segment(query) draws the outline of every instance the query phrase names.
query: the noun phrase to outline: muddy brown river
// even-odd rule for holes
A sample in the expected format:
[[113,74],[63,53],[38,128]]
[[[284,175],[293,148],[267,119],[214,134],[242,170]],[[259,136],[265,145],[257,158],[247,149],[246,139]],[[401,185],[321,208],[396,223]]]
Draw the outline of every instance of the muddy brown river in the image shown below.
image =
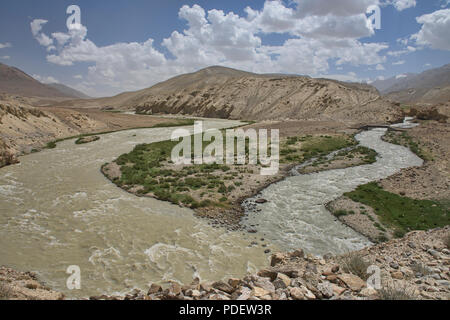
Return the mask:
[[[261,230],[259,234],[233,232],[210,226],[207,221],[194,216],[191,210],[150,198],[139,198],[122,190],[109,182],[100,172],[100,166],[133,149],[134,145],[170,139],[171,128],[133,130],[103,135],[99,141],[84,145],[75,145],[73,140],[58,143],[57,148],[21,157],[21,164],[0,169],[0,264],[24,271],[36,271],[47,285],[74,298],[102,294],[123,294],[135,288],[146,289],[150,282],[163,283],[170,280],[189,282],[197,275],[203,280],[216,280],[227,277],[237,277],[267,266],[269,255],[263,253],[268,248],[274,251],[316,241],[318,245],[305,245],[314,253],[321,253],[323,246],[332,241],[340,245],[327,248],[328,252],[357,249],[370,244],[365,238],[331,218],[325,219],[326,213],[321,208],[324,200],[340,195],[339,184],[325,188],[316,194],[300,189],[314,183],[326,185],[330,174],[335,180],[343,179],[342,174],[336,176],[333,170],[316,176],[317,180],[298,184],[295,179],[282,181],[280,187],[273,186],[265,191],[264,195],[271,199],[257,220]],[[407,149],[395,146],[391,153],[384,153],[382,157],[402,157],[402,164],[383,172],[381,176],[418,163]],[[66,270],[72,264],[81,268],[81,290],[68,290],[66,286]],[[371,173],[363,177],[354,176],[365,171],[350,171],[346,178],[354,182],[345,185],[345,190],[377,178],[373,171],[381,168],[366,166]],[[204,127],[226,128],[239,123],[231,121],[206,121]],[[266,248],[249,244],[253,241],[259,240],[264,234],[271,241]],[[378,141],[381,134],[364,135],[364,141]],[[280,194],[297,188],[292,201]],[[315,211],[320,213],[316,219],[311,215]],[[332,236],[325,234],[326,230],[333,230]],[[325,197],[323,193],[330,189],[331,194]],[[283,241],[293,242],[282,246]],[[266,215],[266,222],[260,221]],[[325,237],[321,243],[320,234]],[[317,197],[315,202],[309,197]]]

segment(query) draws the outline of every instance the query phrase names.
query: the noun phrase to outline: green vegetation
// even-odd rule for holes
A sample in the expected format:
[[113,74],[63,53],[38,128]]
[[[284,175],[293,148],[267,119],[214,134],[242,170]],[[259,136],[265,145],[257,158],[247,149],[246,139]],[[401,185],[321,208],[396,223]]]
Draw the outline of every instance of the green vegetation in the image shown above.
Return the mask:
[[322,157],[334,151],[352,146],[357,145],[357,141],[353,138],[349,136],[337,136],[333,137],[329,136],[313,136],[310,135],[302,137],[291,137],[287,138],[285,143],[280,147],[280,163],[300,163],[315,157]]
[[[245,178],[249,178],[260,170],[261,166],[259,162],[257,165],[234,165],[230,166],[221,164],[184,165],[174,166],[170,159],[172,150],[179,142],[163,141],[150,144],[137,145],[132,152],[121,156],[115,161],[121,168],[121,177],[112,181],[117,185],[128,190],[132,189],[139,194],[147,194],[163,200],[193,208],[208,207],[213,206],[225,208],[231,204],[231,195],[236,188],[241,187]],[[280,159],[282,163],[297,164],[309,158],[319,154],[324,155],[330,152],[356,144],[355,140],[348,136],[338,136],[334,137],[324,136],[317,137],[307,136],[305,137],[290,137],[282,145]],[[250,150],[249,142],[247,138],[245,148],[246,157],[248,157]],[[194,140],[191,136],[192,152],[194,149]],[[204,143],[203,148],[207,147],[209,143]],[[224,143],[224,151],[227,143]],[[256,184],[262,183],[256,180]]]
[[[450,224],[450,211],[448,205],[436,201],[424,200],[418,200],[405,197],[385,191],[376,183],[371,183],[358,187],[355,191],[344,194],[354,201],[372,207],[384,225],[394,229],[394,236],[401,237],[407,232],[414,230],[426,230],[438,227],[442,227]],[[382,231],[386,231],[379,224],[377,227]]]
[[386,134],[384,139],[391,143],[408,147],[411,151],[424,160],[429,161],[433,161],[433,157],[429,152],[425,151],[423,147],[412,137],[406,132],[398,132],[390,131]]
[[45,148],[49,149],[53,149],[56,148],[56,143],[58,142],[54,141],[50,141],[52,142],[48,142]]
[[100,140],[100,137],[96,136],[94,137],[90,140],[86,140],[85,137],[81,137],[76,140],[75,143],[76,144],[81,145],[79,144],[84,144]]

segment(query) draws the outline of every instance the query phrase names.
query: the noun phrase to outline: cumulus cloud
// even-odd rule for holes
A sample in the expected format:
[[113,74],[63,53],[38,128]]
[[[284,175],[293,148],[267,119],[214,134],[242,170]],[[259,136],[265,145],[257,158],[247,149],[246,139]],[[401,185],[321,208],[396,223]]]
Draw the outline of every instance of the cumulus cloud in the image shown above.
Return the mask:
[[47,20],[39,19],[34,19],[30,24],[32,33],[35,38],[42,46],[49,47],[53,44],[53,40],[43,33],[41,31],[43,27],[43,25],[49,22]]
[[404,60],[399,60],[401,61],[393,62],[392,65],[402,65],[406,63],[406,61]]
[[[378,4],[378,0],[343,0],[340,5],[328,1],[326,6],[319,5],[326,0],[299,0],[296,6],[287,6],[281,1],[267,1],[261,10],[246,8],[244,17],[231,12],[213,9],[206,12],[200,5],[182,6],[179,11],[179,18],[186,22],[186,30],[174,31],[161,43],[170,53],[170,58],[155,48],[153,38],[144,42],[118,43],[107,46],[98,46],[88,38],[88,29],[84,26],[64,32],[55,32],[48,35],[42,30],[47,20],[37,19],[31,23],[31,31],[36,40],[48,50],[47,61],[62,66],[70,66],[78,62],[89,63],[88,72],[76,88],[95,96],[94,88],[106,95],[146,87],[180,73],[190,72],[212,65],[221,65],[244,70],[263,73],[290,73],[316,75],[324,75],[330,68],[330,62],[338,66],[348,65],[356,66],[367,65],[374,66],[386,62],[386,57],[380,53],[389,47],[384,43],[361,42],[359,38],[371,36],[374,32],[365,14],[368,5]],[[261,34],[277,33],[289,36],[283,44],[276,46],[263,44]]]
[[11,43],[7,42],[8,43],[0,43],[0,49],[7,48],[8,48],[12,47]]
[[59,83],[59,81],[53,77],[51,76],[42,76],[35,74],[33,74],[32,77],[38,81],[45,84]]
[[430,14],[423,15],[417,18],[416,19],[419,24],[422,24],[421,30],[417,33],[411,36],[411,39],[417,43],[418,45],[431,47],[433,49],[450,50],[450,38],[448,34],[450,27],[450,9],[443,9],[434,12]]
[[394,0],[390,2],[392,3],[392,4],[398,11],[402,11],[406,9],[411,8],[416,6],[416,0]]

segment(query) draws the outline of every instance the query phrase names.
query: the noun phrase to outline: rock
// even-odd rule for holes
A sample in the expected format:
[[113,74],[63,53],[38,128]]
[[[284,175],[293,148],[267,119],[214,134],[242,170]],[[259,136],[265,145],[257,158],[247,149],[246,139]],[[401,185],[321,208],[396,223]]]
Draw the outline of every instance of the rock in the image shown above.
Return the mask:
[[333,289],[331,285],[331,283],[327,282],[323,282],[325,283],[319,283],[317,287],[318,291],[322,294],[323,297],[327,298],[331,298],[333,295]]
[[271,260],[271,266],[273,267],[280,263],[285,259],[285,255],[281,253],[276,253],[272,255]]
[[257,199],[255,202],[258,204],[263,204],[269,202],[265,199],[264,199],[260,198],[262,199]]
[[260,277],[256,276],[252,276],[252,281],[254,285],[254,286],[262,288],[270,293],[275,292],[275,287],[269,279],[267,278]]
[[344,292],[345,292],[346,289],[339,286],[335,284],[331,284],[331,285],[334,295],[339,296]]
[[394,271],[396,272],[391,272],[391,276],[393,279],[402,280],[404,277],[403,273],[400,271]]
[[393,261],[389,263],[390,267],[394,269],[399,269],[399,266],[397,262]]
[[302,249],[298,249],[289,254],[291,258],[304,258],[305,254],[304,256],[304,251]]
[[181,294],[182,290],[181,286],[179,286],[181,285],[175,282],[172,282],[170,288],[171,295],[172,294],[177,295]]
[[285,285],[287,287],[291,284],[291,280],[290,277],[282,273],[278,273],[276,281],[277,280],[281,280]]
[[241,283],[242,281],[239,279],[235,278],[231,278],[228,280],[228,284],[232,287],[236,289]]
[[195,298],[197,298],[201,297],[201,292],[198,290],[194,290],[191,289],[187,290],[185,295],[188,296]]
[[305,300],[305,296],[303,292],[300,288],[296,287],[292,287],[294,288],[290,288],[289,292],[291,297],[295,300]]
[[377,292],[374,288],[369,287],[361,290],[360,295],[364,297],[369,297],[374,298],[376,297],[378,293]]
[[258,271],[258,276],[266,278],[270,278],[272,282],[273,281],[275,280],[278,274],[277,272],[265,269]]
[[340,280],[349,288],[353,291],[359,291],[366,286],[366,284],[362,279],[355,275],[349,274],[342,274],[337,276],[339,280]]
[[231,294],[234,290],[234,288],[226,283],[222,281],[218,281],[218,282],[213,283],[212,287],[218,290]]
[[440,252],[435,251],[437,250],[429,249],[427,252],[431,255],[436,259],[440,259],[441,257],[439,253]]
[[251,296],[252,291],[249,288],[245,287],[244,287],[241,289],[241,293],[237,299],[238,300],[248,300]]
[[218,300],[220,301],[225,300],[229,300],[231,299],[226,296],[221,294],[213,294],[208,297],[209,300]]
[[148,295],[155,294],[159,292],[162,292],[162,287],[159,285],[152,283],[148,292]]
[[311,300],[317,299],[316,298],[316,296],[307,288],[303,286],[302,285],[301,289],[303,293],[306,298],[306,299]]
[[258,287],[254,286],[256,287],[253,287],[251,294],[254,296],[259,298],[268,295],[270,295],[270,292],[262,288]]
[[208,281],[210,282],[205,282],[200,284],[200,288],[202,291],[206,291],[208,293],[212,291],[213,289],[213,283],[215,282]]
[[313,273],[317,273],[317,268],[316,264],[312,263],[308,263],[306,266],[306,271],[312,272]]
[[416,249],[416,245],[412,242],[408,242],[408,246],[412,249]]

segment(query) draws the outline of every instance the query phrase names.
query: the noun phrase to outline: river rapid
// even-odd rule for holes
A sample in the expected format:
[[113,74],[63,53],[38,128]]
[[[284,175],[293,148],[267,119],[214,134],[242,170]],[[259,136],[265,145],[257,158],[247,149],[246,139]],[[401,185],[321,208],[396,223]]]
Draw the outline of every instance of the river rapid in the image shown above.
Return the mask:
[[[84,145],[75,145],[73,140],[60,142],[55,150],[47,150],[22,157],[20,164],[0,169],[0,264],[24,271],[36,271],[47,285],[74,298],[103,294],[123,294],[135,288],[146,289],[150,282],[162,283],[172,280],[188,283],[197,275],[203,280],[216,280],[227,277],[239,277],[267,266],[269,257],[264,251],[269,248],[273,251],[296,248],[303,248],[315,254],[336,253],[360,248],[369,244],[368,240],[334,219],[324,208],[324,204],[362,184],[388,176],[405,167],[420,165],[422,161],[405,148],[382,142],[383,131],[375,130],[361,133],[357,137],[361,144],[376,150],[381,155],[376,164],[339,170],[332,170],[315,174],[290,177],[265,189],[261,195],[270,202],[261,206],[262,212],[249,215],[249,224],[257,225],[258,233],[233,232],[210,226],[206,220],[195,217],[191,210],[150,198],[140,198],[126,192],[109,182],[100,171],[100,166],[133,149],[134,145],[170,139],[171,128],[157,128],[124,131],[100,136],[102,140]],[[72,264],[81,268],[81,290],[68,291],[66,270]],[[204,128],[224,128],[237,125],[237,121],[211,120],[204,123]],[[267,248],[249,244],[263,237],[269,242]]]

